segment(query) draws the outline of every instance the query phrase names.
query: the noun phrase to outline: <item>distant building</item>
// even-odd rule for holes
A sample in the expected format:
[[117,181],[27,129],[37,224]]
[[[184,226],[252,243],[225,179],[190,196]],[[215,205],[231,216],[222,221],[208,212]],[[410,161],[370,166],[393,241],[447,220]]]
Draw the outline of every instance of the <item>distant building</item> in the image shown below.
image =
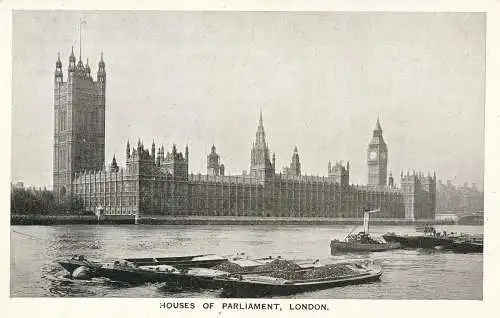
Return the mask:
[[11,189],[24,189],[24,183],[19,181],[15,183],[11,183]]
[[207,175],[216,176],[224,176],[224,172],[225,168],[223,164],[220,163],[220,156],[216,153],[216,149],[214,144],[211,149],[211,153],[207,156]]
[[80,203],[88,211],[101,211],[105,214],[233,216],[320,217],[358,217],[366,209],[382,209],[375,217],[415,219],[433,219],[435,215],[436,177],[419,173],[401,173],[401,188],[396,188],[391,174],[387,178],[388,148],[383,138],[382,129],[378,118],[367,150],[368,186],[349,185],[350,165],[337,162],[333,165],[328,162],[328,175],[323,177],[302,175],[298,148],[294,148],[290,166],[285,168],[283,173],[276,173],[276,158],[271,153],[266,138],[261,111],[254,141],[250,153],[250,171],[237,176],[226,176],[214,145],[207,157],[207,175],[189,174],[189,151],[187,145],[183,154],[173,145],[169,153],[162,144],[158,149],[153,141],[150,149],[146,149],[141,139],[133,149],[128,141],[125,151],[126,161],[124,166],[119,166],[114,156],[109,166],[104,167],[105,99],[106,74],[102,53],[97,74],[97,81],[93,80],[89,64],[84,66],[80,59],[76,66],[73,51],[69,57],[68,82],[63,82],[62,65],[59,56],[56,63],[54,98],[55,125],[54,134],[54,189],[58,198],[69,198]]
[[466,181],[462,186],[453,185],[449,179],[445,185],[440,179],[437,188],[437,213],[445,213],[464,214],[482,212],[484,209],[484,193],[478,189],[474,182],[470,187]]

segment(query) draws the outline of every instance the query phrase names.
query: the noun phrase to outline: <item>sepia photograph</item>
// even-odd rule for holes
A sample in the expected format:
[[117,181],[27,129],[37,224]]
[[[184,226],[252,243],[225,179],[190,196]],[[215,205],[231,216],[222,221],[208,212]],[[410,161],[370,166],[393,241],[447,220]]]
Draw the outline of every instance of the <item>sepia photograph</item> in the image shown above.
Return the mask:
[[[485,181],[486,12],[308,11],[257,11],[63,10],[12,10],[12,70],[10,189],[10,297],[157,298],[194,298],[452,300],[483,300],[483,252]],[[255,302],[239,303],[232,301],[225,306],[249,306],[272,306]]]

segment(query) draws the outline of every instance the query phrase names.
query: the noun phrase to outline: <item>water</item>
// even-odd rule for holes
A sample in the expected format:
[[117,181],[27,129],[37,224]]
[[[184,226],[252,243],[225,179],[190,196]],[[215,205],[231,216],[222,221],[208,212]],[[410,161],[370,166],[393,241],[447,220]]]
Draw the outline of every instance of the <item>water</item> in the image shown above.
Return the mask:
[[[95,260],[109,260],[128,257],[151,257],[212,253],[227,255],[243,252],[254,257],[277,256],[294,259],[311,259],[334,260],[348,258],[371,257],[383,267],[384,272],[380,281],[368,284],[335,288],[298,294],[290,297],[305,298],[342,299],[346,298],[363,299],[372,298],[395,299],[482,299],[483,254],[459,254],[441,251],[411,250],[396,250],[362,255],[350,254],[335,256],[330,255],[329,243],[331,238],[342,238],[353,228],[349,226],[278,226],[270,225],[248,226],[174,226],[122,225],[118,226],[65,225],[61,226],[11,226],[11,297],[67,297],[198,297],[209,298],[221,296],[221,291],[171,291],[163,283],[132,286],[99,278],[82,281],[71,281],[64,269],[54,262],[58,258],[79,254]],[[391,231],[398,233],[414,233],[414,226],[373,226],[370,231],[375,236]],[[452,232],[482,233],[482,226],[444,226],[436,229]]]

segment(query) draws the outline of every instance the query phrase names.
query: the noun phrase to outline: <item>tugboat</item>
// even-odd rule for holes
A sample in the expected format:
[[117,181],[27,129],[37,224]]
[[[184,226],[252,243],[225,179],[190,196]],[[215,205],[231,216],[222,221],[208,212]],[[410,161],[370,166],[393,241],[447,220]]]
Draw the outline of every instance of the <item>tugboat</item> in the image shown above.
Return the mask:
[[339,252],[374,252],[383,251],[400,248],[400,243],[396,242],[384,242],[383,240],[379,239],[372,238],[369,234],[369,223],[370,213],[380,212],[380,208],[375,210],[365,210],[364,214],[364,218],[363,231],[356,234],[351,234],[354,230],[354,229],[349,233],[343,241],[336,239],[332,240],[330,244],[332,254]]

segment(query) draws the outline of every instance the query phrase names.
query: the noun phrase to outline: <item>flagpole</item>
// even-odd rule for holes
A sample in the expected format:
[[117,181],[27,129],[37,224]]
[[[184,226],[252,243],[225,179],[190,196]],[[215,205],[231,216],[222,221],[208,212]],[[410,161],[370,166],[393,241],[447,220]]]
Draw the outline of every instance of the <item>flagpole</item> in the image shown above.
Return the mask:
[[80,17],[79,32],[79,60],[81,60],[81,32],[82,24],[82,20]]
[[86,22],[86,21],[80,18],[79,31],[79,54],[80,54],[79,58],[81,61],[82,49],[82,25],[87,23]]

